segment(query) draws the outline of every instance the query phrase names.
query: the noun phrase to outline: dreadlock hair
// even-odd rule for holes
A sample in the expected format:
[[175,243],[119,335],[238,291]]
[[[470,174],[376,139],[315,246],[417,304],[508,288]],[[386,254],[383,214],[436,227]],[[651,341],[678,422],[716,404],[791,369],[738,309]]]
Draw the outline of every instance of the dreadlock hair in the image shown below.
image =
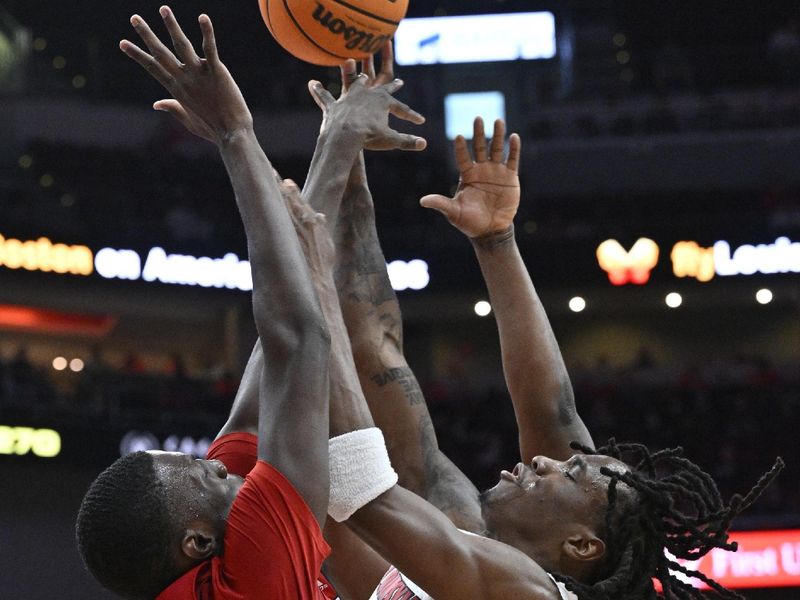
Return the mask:
[[76,527],[77,544],[86,567],[103,586],[124,598],[135,600],[154,597],[175,578],[169,548],[175,529],[171,521],[165,487],[157,477],[152,456],[145,452],[136,452],[119,458],[96,478],[85,495],[77,516]]
[[[605,573],[592,584],[582,583],[571,577],[556,573],[552,575],[582,600],[703,600],[702,592],[672,574],[670,570],[704,581],[720,598],[744,600],[742,596],[729,590],[703,574],[683,566],[665,554],[665,550],[676,559],[696,560],[714,548],[736,551],[737,543],[728,541],[728,529],[733,519],[756,500],[785,465],[780,457],[745,496],[735,494],[726,505],[712,477],[697,465],[682,456],[683,449],[679,447],[651,453],[643,444],[617,444],[612,437],[607,445],[595,450],[575,442],[570,447],[586,454],[602,454],[622,461],[622,455],[633,455],[632,468],[623,472],[606,467],[601,467],[601,473],[609,477],[608,502],[604,526],[607,554]],[[633,492],[620,500],[619,482],[626,484]],[[663,591],[658,594],[653,584],[653,577],[660,582]]]

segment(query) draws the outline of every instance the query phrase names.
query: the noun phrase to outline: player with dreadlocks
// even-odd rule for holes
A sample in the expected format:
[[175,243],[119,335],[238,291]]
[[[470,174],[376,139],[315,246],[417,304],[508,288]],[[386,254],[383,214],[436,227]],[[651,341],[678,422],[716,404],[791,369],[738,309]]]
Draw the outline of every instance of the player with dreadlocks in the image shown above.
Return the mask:
[[[352,432],[331,440],[331,514],[344,522],[392,565],[371,597],[375,600],[449,598],[564,600],[651,600],[659,597],[652,578],[661,580],[661,598],[673,600],[700,598],[700,593],[669,571],[701,578],[724,599],[739,597],[700,574],[695,574],[664,554],[666,550],[678,559],[695,559],[715,547],[734,550],[726,534],[732,519],[755,500],[783,466],[780,459],[746,496],[735,496],[726,505],[711,477],[674,448],[650,454],[644,445],[610,443],[598,451],[577,412],[569,378],[551,328],[514,241],[513,221],[519,202],[519,136],[510,136],[508,158],[504,160],[504,124],[498,121],[489,147],[480,118],[476,120],[473,138],[474,161],[463,138],[456,139],[456,159],[461,177],[455,198],[434,195],[423,198],[422,205],[439,210],[471,240],[483,272],[498,323],[505,373],[520,430],[521,461],[511,472],[503,471],[498,485],[482,494],[439,450],[422,393],[403,355],[401,318],[375,230],[374,210],[361,157],[356,161],[342,204],[315,207],[327,215],[337,249],[337,287],[359,377],[331,386],[344,391],[355,415],[362,400],[368,402],[372,419],[354,418],[348,423]],[[342,594],[359,598],[377,576],[362,562],[336,564],[334,581]],[[369,439],[372,420],[385,434],[388,455],[407,491],[385,476],[386,458],[379,458],[382,442]],[[371,62],[362,65],[369,81],[392,77],[390,53],[376,78]],[[324,113],[337,103],[320,85],[310,89]],[[357,76],[353,63],[343,67],[343,91]],[[331,398],[331,418],[342,420],[343,403]],[[338,540],[330,539],[336,557]]]
[[[695,464],[682,456],[682,448],[667,449],[652,453],[642,444],[617,444],[612,437],[607,446],[595,450],[577,443],[571,446],[585,454],[604,454],[621,460],[624,453],[631,453],[637,461],[632,469],[621,473],[607,468],[601,468],[601,473],[609,477],[605,535],[609,564],[617,567],[608,577],[591,585],[583,584],[570,577],[554,574],[555,578],[563,582],[583,600],[600,600],[608,598],[651,599],[657,597],[650,576],[655,577],[661,584],[665,598],[704,598],[700,591],[674,575],[671,571],[702,580],[723,598],[743,598],[701,573],[687,568],[669,557],[664,551],[679,559],[694,560],[715,548],[736,551],[737,543],[728,541],[728,529],[734,517],[753,503],[782,468],[784,463],[779,457],[774,465],[745,496],[735,495],[726,506],[712,477]],[[635,499],[619,511],[617,489],[621,482],[634,490]],[[658,470],[666,473],[659,477]]]

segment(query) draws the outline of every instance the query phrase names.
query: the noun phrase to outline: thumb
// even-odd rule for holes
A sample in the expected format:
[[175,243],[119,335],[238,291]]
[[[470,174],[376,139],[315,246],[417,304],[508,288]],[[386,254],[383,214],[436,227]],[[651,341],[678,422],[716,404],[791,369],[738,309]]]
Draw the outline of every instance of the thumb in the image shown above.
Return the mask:
[[452,199],[440,194],[431,194],[425,196],[420,199],[420,204],[422,207],[436,210],[449,219],[453,210],[453,206]]
[[321,110],[325,112],[329,105],[335,102],[335,100],[332,95],[328,92],[320,82],[316,80],[310,80],[308,83],[308,89],[312,97]]
[[156,101],[153,105],[153,109],[155,110],[169,113],[188,129],[195,133],[195,129],[186,109],[182,106],[180,102],[174,99],[163,99]]
[[153,108],[158,111],[167,112],[177,119],[187,130],[196,135],[213,143],[217,143],[211,130],[203,123],[198,119],[194,118],[180,102],[174,99],[164,99],[156,101],[153,105]]
[[174,99],[164,99],[156,101],[153,105],[153,109],[159,111],[168,112],[176,116],[182,111],[182,107],[178,101]]

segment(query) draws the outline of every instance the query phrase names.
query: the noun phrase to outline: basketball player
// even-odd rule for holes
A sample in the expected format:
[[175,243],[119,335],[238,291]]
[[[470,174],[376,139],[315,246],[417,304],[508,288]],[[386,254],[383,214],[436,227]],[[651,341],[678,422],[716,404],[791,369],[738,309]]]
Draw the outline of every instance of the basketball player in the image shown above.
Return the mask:
[[[119,459],[93,482],[82,504],[76,526],[79,549],[90,571],[106,588],[128,599],[249,598],[323,599],[335,597],[319,570],[329,550],[320,530],[328,506],[329,350],[348,342],[343,328],[329,333],[326,310],[338,304],[334,290],[321,306],[309,273],[330,268],[332,249],[325,249],[316,214],[302,204],[296,185],[279,180],[254,136],[252,116],[228,70],[219,59],[210,18],[200,15],[204,58],[198,56],[167,6],[160,10],[175,51],[168,50],[139,15],[130,21],[150,53],[123,39],[119,47],[163,85],[174,98],[156,102],[154,108],[172,113],[192,132],[216,144],[229,174],[245,227],[254,282],[253,308],[260,341],[253,354],[261,369],[247,369],[244,390],[236,400],[229,419],[209,451],[209,460],[195,460],[181,453],[138,452]],[[312,191],[341,195],[349,169],[362,147],[422,149],[425,140],[393,131],[387,124],[389,112],[418,123],[422,118],[390,96],[401,84],[394,82],[378,88],[358,87],[329,114],[325,135],[320,137],[316,163],[321,181]],[[309,257],[305,259],[293,220]]]
[[[745,497],[735,496],[726,506],[710,476],[673,449],[652,454],[642,445],[610,445],[597,451],[575,408],[572,390],[555,338],[513,238],[513,219],[519,203],[518,167],[521,143],[517,135],[510,136],[508,158],[504,160],[504,125],[496,121],[491,144],[487,143],[481,119],[476,119],[473,140],[474,161],[462,136],[455,141],[456,159],[461,177],[456,197],[426,196],[421,204],[440,211],[472,241],[488,286],[499,325],[505,372],[520,427],[521,462],[511,471],[502,471],[498,485],[482,494],[439,452],[421,392],[403,356],[400,313],[375,230],[374,213],[361,158],[355,163],[342,206],[313,205],[329,215],[337,247],[337,283],[360,381],[376,423],[386,434],[388,452],[403,484],[430,502],[391,483],[379,440],[369,440],[372,419],[356,417],[348,423],[356,432],[332,439],[331,511],[396,567],[388,570],[373,597],[379,600],[422,598],[497,598],[566,599],[576,593],[582,600],[655,598],[652,578],[659,578],[666,598],[700,598],[699,592],[669,571],[682,571],[703,580],[724,598],[736,595],[666,557],[664,550],[679,558],[696,558],[714,548],[736,549],[726,538],[731,519],[754,501],[782,465],[780,461]],[[341,419],[340,411],[363,411],[357,386],[352,383],[332,386],[331,419]],[[369,60],[362,67],[374,83],[393,79],[388,48],[378,77]],[[321,86],[311,84],[311,91],[325,114],[337,103]],[[344,90],[356,77],[354,63],[343,66]],[[339,387],[352,391],[343,401],[333,391]],[[368,579],[360,563],[353,570]],[[340,496],[356,497],[350,504]],[[630,466],[620,458],[634,458]]]

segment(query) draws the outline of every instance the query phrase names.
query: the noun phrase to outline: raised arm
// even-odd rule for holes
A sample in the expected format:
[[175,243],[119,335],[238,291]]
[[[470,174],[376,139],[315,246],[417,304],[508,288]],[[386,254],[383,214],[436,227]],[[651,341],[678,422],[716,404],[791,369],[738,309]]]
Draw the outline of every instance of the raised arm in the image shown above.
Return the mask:
[[[350,527],[387,559],[400,568],[438,598],[460,597],[503,598],[529,598],[533,600],[554,600],[558,597],[553,583],[540,567],[525,555],[503,544],[460,532],[444,514],[418,496],[396,485],[391,486],[357,511],[348,522]],[[353,359],[348,333],[330,266],[333,248],[318,227],[309,231],[314,234],[316,250],[307,250],[312,274],[331,335],[332,345],[331,378],[331,436],[373,428],[373,419],[367,406]],[[352,579],[345,577],[347,588],[354,598],[367,598],[377,580],[371,569],[375,563],[365,564],[363,552],[350,539],[352,552],[338,555],[356,561],[356,565],[338,564],[346,569],[350,565],[360,575],[361,585],[352,585]],[[358,452],[344,463],[358,470],[363,458]],[[332,480],[340,464],[332,462]],[[340,571],[333,574],[336,582],[341,582]],[[453,582],[452,572],[459,572],[458,582]],[[333,557],[341,550],[335,545]],[[344,486],[349,491],[356,487]]]
[[[280,470],[302,495],[320,522],[324,521],[328,500],[328,381],[329,333],[310,278],[307,265],[285,206],[281,186],[255,136],[250,112],[237,86],[218,56],[211,20],[205,15],[198,17],[203,36],[203,58],[198,57],[170,10],[163,6],[160,12],[173,42],[175,54],[163,44],[140,17],[134,16],[131,22],[149,50],[149,54],[126,40],[120,44],[121,49],[140,64],[169,91],[173,98],[156,102],[153,108],[170,112],[192,132],[214,143],[218,148],[230,178],[245,228],[253,274],[253,311],[264,354],[264,366],[261,379],[258,457]],[[298,448],[297,439],[304,441]]]
[[422,206],[435,209],[444,214],[450,223],[470,238],[484,277],[499,330],[504,373],[515,411],[519,430],[520,451],[523,462],[529,462],[536,454],[565,459],[573,453],[568,444],[573,440],[592,446],[591,436],[576,411],[572,387],[562,356],[543,306],[534,287],[514,237],[513,219],[519,206],[520,194],[518,170],[521,143],[518,134],[510,135],[508,159],[503,161],[505,126],[501,120],[495,122],[491,144],[488,148],[482,119],[476,118],[474,125],[473,143],[474,161],[470,154],[466,140],[460,135],[455,142],[455,154],[460,176],[459,186],[453,198],[437,195],[427,195],[421,201]]
[[[425,146],[425,140],[415,135],[398,133],[389,127],[387,117],[390,112],[416,124],[424,121],[421,115],[390,97],[398,85],[388,80],[393,85],[381,90],[373,90],[373,96],[369,100],[375,105],[376,99],[383,112],[373,114],[372,129],[367,132],[362,123],[348,122],[348,114],[359,113],[358,105],[364,103],[366,96],[352,95],[344,109],[340,106],[328,112],[328,108],[335,102],[323,93],[321,82],[311,81],[308,86],[314,98],[325,111],[326,121],[322,127],[303,192],[304,202],[312,201],[317,211],[326,215],[328,222],[335,222],[336,214],[353,164],[363,144],[382,149],[422,150]],[[258,422],[258,403],[260,378],[264,360],[260,340],[255,346],[248,361],[228,419],[222,428],[217,437],[234,432],[247,432],[256,433]],[[353,125],[361,127],[360,133]],[[374,95],[382,95],[377,100]]]
[[[329,219],[337,251],[336,281],[340,302],[349,334],[360,383],[376,423],[384,433],[392,461],[404,486],[428,499],[445,511],[463,528],[477,530],[480,526],[477,490],[457,468],[440,452],[431,420],[421,389],[404,356],[402,321],[398,301],[389,279],[375,224],[374,208],[361,153],[353,165],[340,207],[338,202],[331,206],[319,205],[317,209],[339,218]],[[381,71],[376,75],[373,60],[363,61],[361,76],[369,87],[378,87],[394,80],[392,48],[390,43],[383,48]],[[343,88],[347,94],[349,82],[358,79],[355,62],[342,67]],[[334,123],[325,115],[323,129]]]

